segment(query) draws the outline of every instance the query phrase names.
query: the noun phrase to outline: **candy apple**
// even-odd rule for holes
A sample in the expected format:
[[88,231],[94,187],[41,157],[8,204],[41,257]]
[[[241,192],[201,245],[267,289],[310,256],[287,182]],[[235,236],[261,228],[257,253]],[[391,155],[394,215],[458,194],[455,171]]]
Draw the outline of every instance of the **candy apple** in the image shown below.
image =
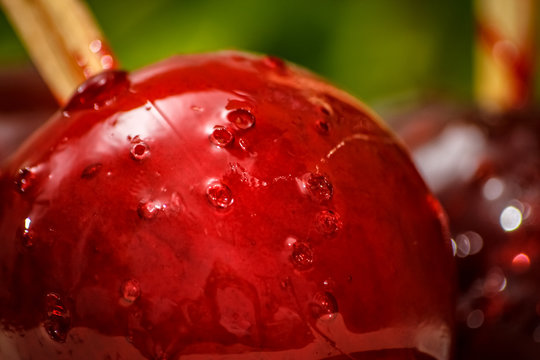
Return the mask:
[[[430,140],[418,142],[412,149],[420,166],[448,213],[456,245],[459,286],[457,321],[458,332],[457,353],[459,359],[508,359],[531,360],[540,358],[540,249],[539,245],[540,223],[539,211],[540,201],[540,167],[538,110],[529,108],[502,114],[489,114],[477,111],[453,111],[456,116],[436,119],[431,111],[430,123],[435,125]],[[408,124],[410,129],[423,127],[417,122]],[[411,136],[419,130],[408,132]]]
[[68,103],[3,166],[0,183],[0,356],[4,359],[436,359],[449,359],[453,327],[453,260],[450,240],[440,205],[426,187],[400,143],[366,106],[307,72],[276,58],[233,52],[175,57],[135,72],[105,71],[82,84]]

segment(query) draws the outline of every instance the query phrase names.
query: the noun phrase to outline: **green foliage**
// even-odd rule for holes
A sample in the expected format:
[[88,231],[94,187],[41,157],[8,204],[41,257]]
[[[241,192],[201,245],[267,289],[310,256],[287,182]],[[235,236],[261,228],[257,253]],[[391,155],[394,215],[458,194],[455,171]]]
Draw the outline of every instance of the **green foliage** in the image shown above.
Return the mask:
[[[124,68],[134,69],[176,53],[201,52],[233,48],[277,55],[313,70],[368,102],[406,94],[423,94],[440,90],[460,99],[470,98],[472,60],[472,21],[471,2],[467,0],[437,2],[429,0],[256,0],[156,0],[150,1],[134,0],[130,2],[91,0],[89,3]],[[24,51],[4,17],[0,17],[0,64],[28,61]]]

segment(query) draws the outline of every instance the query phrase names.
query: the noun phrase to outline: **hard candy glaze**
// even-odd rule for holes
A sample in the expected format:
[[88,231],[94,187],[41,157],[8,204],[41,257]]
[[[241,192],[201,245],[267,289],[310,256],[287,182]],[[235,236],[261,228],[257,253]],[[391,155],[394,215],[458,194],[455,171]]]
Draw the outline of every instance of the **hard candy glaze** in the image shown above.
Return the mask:
[[449,359],[453,325],[453,263],[451,246],[441,207],[427,189],[402,147],[367,108],[348,96],[305,71],[272,57],[261,57],[235,52],[175,57],[133,73],[106,72],[84,83],[69,102],[4,165],[1,175],[0,201],[0,354],[3,359],[435,359]]

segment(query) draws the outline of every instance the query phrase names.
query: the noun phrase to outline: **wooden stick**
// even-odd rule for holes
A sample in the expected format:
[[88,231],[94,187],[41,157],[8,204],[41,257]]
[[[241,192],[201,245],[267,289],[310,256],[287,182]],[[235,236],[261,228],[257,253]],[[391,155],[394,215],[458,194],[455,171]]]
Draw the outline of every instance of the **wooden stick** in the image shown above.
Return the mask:
[[503,112],[522,108],[527,105],[530,100],[533,86],[535,13],[535,0],[476,0],[475,7],[477,22],[477,35],[475,50],[475,93],[477,101],[480,107],[489,112]]
[[0,0],[5,12],[23,41],[35,65],[61,105],[65,104],[78,85],[89,77],[98,73],[105,69],[115,68],[117,64],[88,8],[78,0]]

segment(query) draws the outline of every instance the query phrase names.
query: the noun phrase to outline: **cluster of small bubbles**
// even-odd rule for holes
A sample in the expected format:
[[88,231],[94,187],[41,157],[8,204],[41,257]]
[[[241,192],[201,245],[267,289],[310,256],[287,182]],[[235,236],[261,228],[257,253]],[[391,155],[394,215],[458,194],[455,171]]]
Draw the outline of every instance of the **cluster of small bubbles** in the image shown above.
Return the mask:
[[71,318],[69,310],[65,306],[63,301],[58,294],[52,292],[47,294],[45,298],[46,318],[44,325],[46,331],[52,340],[59,342],[65,342],[69,330],[71,325]]
[[323,292],[317,292],[314,296],[310,304],[310,310],[313,317],[317,319],[326,320],[326,321],[336,319],[338,311],[338,307],[337,302],[334,296],[328,290]]
[[323,202],[328,201],[332,198],[333,194],[333,186],[327,178],[326,176],[319,174],[311,173],[311,172],[304,175],[301,180],[301,185],[312,199],[319,202]]
[[22,168],[24,169],[19,169],[15,179],[15,183],[17,187],[17,189],[20,193],[24,193],[28,191],[31,187],[36,178],[35,174],[31,169],[27,168]]
[[227,114],[227,119],[238,128],[244,130],[248,129],[254,126],[255,122],[255,117],[250,111],[243,109],[236,109]]
[[273,70],[276,70],[283,71],[286,69],[286,65],[285,61],[278,57],[269,55],[264,57],[262,61],[264,65]]
[[30,229],[31,222],[31,218],[26,218],[24,224],[24,228],[21,235],[21,238],[23,246],[29,248],[33,246],[33,242],[34,234],[33,230]]
[[230,145],[234,140],[234,136],[231,130],[224,126],[217,125],[213,129],[212,133],[209,136],[209,140],[215,145],[221,147],[225,147]]
[[295,268],[299,270],[305,270],[310,269],[313,265],[313,251],[311,247],[308,243],[302,242],[295,242],[292,246],[291,260]]
[[140,218],[148,220],[153,218],[157,216],[157,215],[162,209],[162,204],[158,202],[150,201],[143,201],[141,202],[140,202],[137,208],[137,212]]
[[130,279],[123,282],[121,286],[120,291],[122,299],[126,304],[130,305],[136,301],[140,297],[141,293],[140,285],[138,281],[134,279]]
[[85,168],[81,174],[81,177],[85,179],[89,179],[94,177],[98,174],[102,167],[102,164],[100,163],[96,163],[89,165]]
[[232,192],[228,186],[218,181],[215,181],[208,185],[206,190],[206,194],[207,198],[211,205],[217,208],[224,209],[228,208],[233,204],[234,200],[232,194]]
[[130,152],[131,157],[136,160],[140,161],[146,158],[150,155],[150,151],[148,145],[137,136],[131,140],[132,146]]
[[340,215],[332,210],[321,210],[316,216],[316,227],[318,231],[325,235],[333,235],[337,232],[342,228],[342,223],[340,219]]

